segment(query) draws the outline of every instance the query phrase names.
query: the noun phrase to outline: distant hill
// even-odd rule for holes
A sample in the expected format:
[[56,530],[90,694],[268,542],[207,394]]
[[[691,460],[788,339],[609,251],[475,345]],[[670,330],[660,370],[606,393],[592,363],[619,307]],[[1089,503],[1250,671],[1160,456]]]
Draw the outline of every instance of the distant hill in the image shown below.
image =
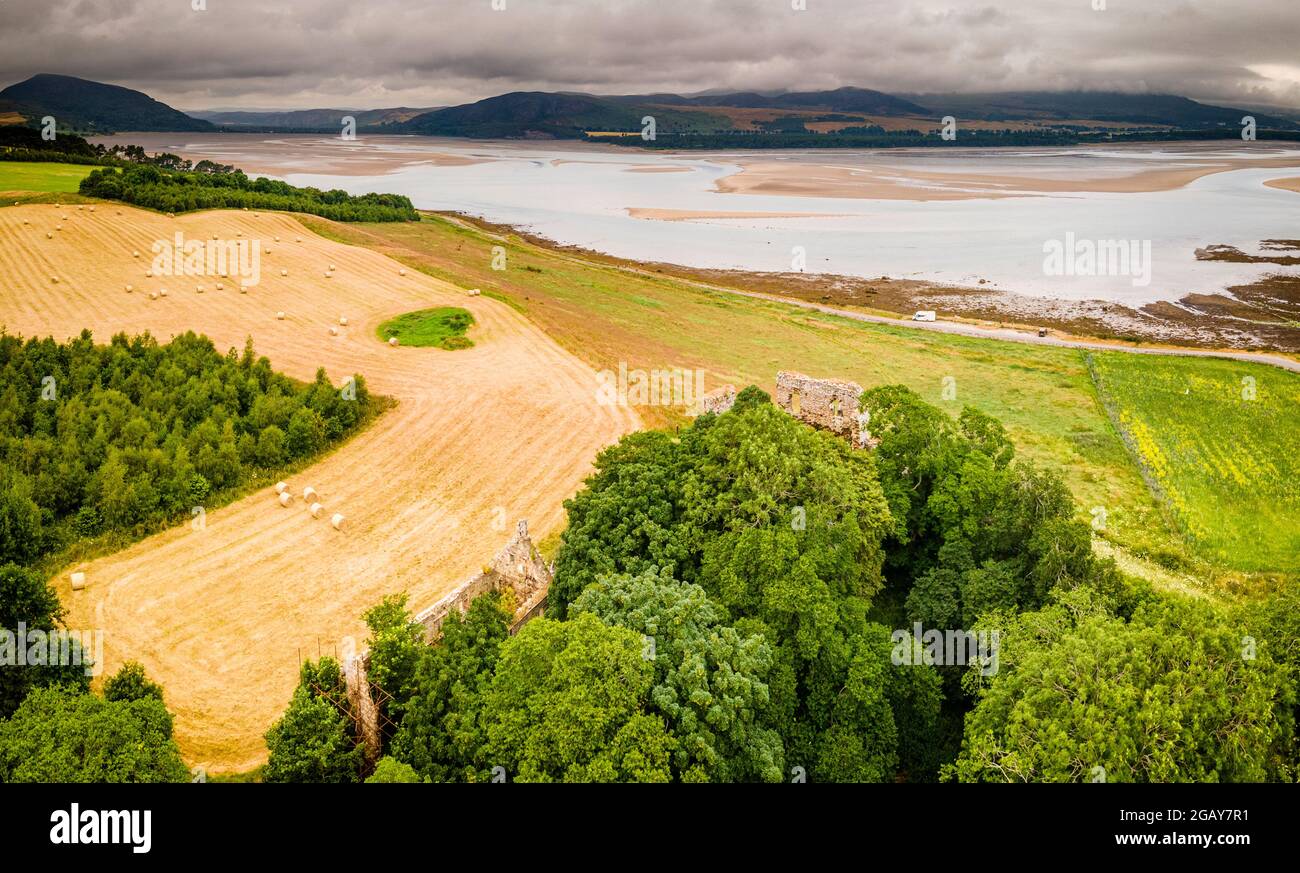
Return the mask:
[[1207,104],[1176,95],[1091,91],[897,95],[856,87],[801,92],[713,91],[684,95],[669,93],[606,96],[559,92],[512,92],[467,104],[442,108],[312,109],[286,111],[203,111],[188,115],[134,90],[67,76],[40,74],[0,91],[0,125],[38,122],[46,114],[55,117],[60,129],[84,133],[135,131],[338,131],[345,116],[355,116],[359,132],[416,134],[474,138],[582,138],[590,134],[606,134],[607,140],[641,131],[643,117],[654,116],[656,131],[674,140],[693,139],[692,147],[703,147],[706,139],[716,147],[803,145],[807,136],[818,146],[847,145],[850,137],[863,146],[888,133],[888,143],[932,130],[944,115],[985,123],[982,130],[1021,137],[1005,144],[1050,142],[1065,136],[1110,136],[1114,127],[1154,128],[1158,131],[1214,131],[1216,136],[1239,126],[1243,115],[1252,114],[1261,130],[1300,131],[1300,114],[1279,110],[1265,112]]
[[686,97],[670,94],[648,95],[611,98],[618,101],[711,107],[762,108],[853,112],[871,115],[902,116],[927,114],[926,108],[913,102],[881,92],[862,88],[844,87],[831,91],[794,92],[772,95],[750,92],[721,93],[704,96]]
[[49,74],[38,74],[22,82],[9,86],[0,92],[0,104],[36,123],[46,116],[54,117],[59,128],[89,133],[109,133],[123,131],[210,131],[216,129],[210,123],[189,116],[135,90],[68,76]]
[[486,138],[528,137],[581,138],[586,131],[640,131],[644,115],[655,116],[657,130],[667,132],[687,132],[714,128],[726,123],[725,119],[698,112],[653,110],[647,105],[630,104],[618,100],[582,94],[538,92],[513,92],[469,104],[441,109],[415,117],[399,127],[404,132],[431,135]]
[[807,92],[765,95],[754,92],[723,93],[688,97],[670,93],[610,96],[541,92],[514,92],[465,105],[446,108],[412,119],[403,126],[409,132],[435,135],[491,138],[541,136],[576,139],[589,131],[639,132],[644,116],[654,116],[658,133],[711,133],[735,129],[737,123],[728,113],[708,111],[717,108],[802,112],[830,112],[905,116],[927,113],[925,107],[881,92],[857,88],[843,88],[833,91]]
[[344,117],[349,116],[355,118],[358,129],[398,124],[420,115],[434,111],[439,107],[410,108],[404,107],[368,110],[316,109],[285,111],[192,111],[192,116],[223,127],[240,128],[257,128],[295,130],[336,130],[340,128]]
[[992,121],[1063,121],[1083,119],[1117,123],[1160,125],[1188,129],[1239,125],[1243,115],[1254,114],[1259,127],[1291,129],[1295,123],[1285,118],[1201,103],[1182,96],[1163,94],[1155,95],[1097,91],[1074,91],[1070,92],[1018,92],[909,95],[910,99],[929,108],[929,113]]
[[835,90],[770,94],[750,91],[683,95],[668,93],[606,96],[542,92],[515,92],[419,115],[397,126],[410,133],[489,138],[536,137],[579,138],[591,131],[639,132],[643,116],[654,115],[659,133],[725,134],[812,133],[834,134],[839,129],[856,130],[897,120],[891,130],[907,125],[919,130],[949,114],[968,121],[1016,122],[1044,129],[1117,126],[1152,126],[1191,130],[1236,127],[1244,114],[1254,114],[1259,128],[1293,130],[1299,126],[1285,115],[1252,113],[1248,110],[1211,105],[1174,95],[1147,95],[1112,92],[1013,92],[970,94],[893,95],[869,89],[846,87]]

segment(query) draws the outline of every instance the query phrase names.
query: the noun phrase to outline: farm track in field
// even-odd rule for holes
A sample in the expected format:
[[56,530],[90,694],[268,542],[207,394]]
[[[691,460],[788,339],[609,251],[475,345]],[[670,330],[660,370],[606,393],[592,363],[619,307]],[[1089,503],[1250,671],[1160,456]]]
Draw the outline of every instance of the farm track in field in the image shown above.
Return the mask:
[[[353,372],[363,374],[371,391],[397,399],[397,405],[351,441],[289,480],[296,499],[288,510],[277,504],[271,484],[228,506],[209,510],[202,531],[183,524],[83,566],[88,588],[73,593],[65,571],[54,581],[72,627],[105,630],[105,672],[137,659],[163,687],[176,720],[176,738],[188,762],[216,772],[247,770],[266,759],[262,735],[288,703],[300,659],[362,646],[366,631],[359,616],[386,594],[407,591],[414,609],[426,606],[491,559],[517,518],[526,518],[539,540],[563,524],[562,502],[578,488],[598,450],[640,426],[632,411],[596,405],[594,372],[507,305],[409,270],[378,253],[321,239],[286,214],[219,211],[168,217],[111,203],[83,208],[35,204],[0,209],[0,321],[11,334],[69,338],[89,328],[102,343],[115,333],[151,333],[161,341],[190,329],[208,335],[219,349],[241,348],[248,336],[279,372],[307,381],[323,366],[336,385]],[[188,239],[255,240],[272,251],[261,258],[261,282],[242,295],[234,279],[198,278],[145,278],[155,240],[171,240],[178,230]],[[473,313],[472,350],[389,348],[374,337],[377,324],[405,311],[449,304]],[[320,493],[326,516],[339,511],[348,520],[342,533],[307,513],[300,491],[308,484]],[[150,301],[148,293],[166,287],[169,296]],[[331,337],[341,315],[350,322]]]

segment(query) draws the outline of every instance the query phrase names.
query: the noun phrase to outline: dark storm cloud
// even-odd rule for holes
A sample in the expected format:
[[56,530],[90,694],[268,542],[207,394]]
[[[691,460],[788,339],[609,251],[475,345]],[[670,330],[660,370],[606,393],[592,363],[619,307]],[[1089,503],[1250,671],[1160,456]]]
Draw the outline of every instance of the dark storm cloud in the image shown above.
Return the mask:
[[712,89],[811,89],[855,85],[899,92],[1085,88],[1177,93],[1212,100],[1300,106],[1300,15],[1295,0],[1106,0],[1100,12],[1097,0],[889,0],[806,0],[806,11],[793,10],[791,0],[505,0],[505,10],[494,11],[490,0],[51,0],[0,0],[0,83],[14,82],[37,72],[58,72],[137,87],[181,108],[433,105],[467,101],[518,88],[618,93]]

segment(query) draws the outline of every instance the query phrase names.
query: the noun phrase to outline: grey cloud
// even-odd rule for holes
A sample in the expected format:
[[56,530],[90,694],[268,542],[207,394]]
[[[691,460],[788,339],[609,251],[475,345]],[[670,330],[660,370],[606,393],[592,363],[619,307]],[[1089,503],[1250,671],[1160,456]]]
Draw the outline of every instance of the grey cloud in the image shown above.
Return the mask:
[[206,11],[193,11],[190,0],[0,0],[0,83],[14,82],[37,72],[59,72],[136,87],[181,108],[436,105],[473,100],[514,89],[576,90],[600,93],[861,86],[899,92],[1080,88],[1175,92],[1203,99],[1300,106],[1300,17],[1295,0],[1106,0],[1106,11],[1093,11],[1092,0],[1017,0],[998,3],[943,0],[807,0],[807,11],[794,11],[789,0],[506,0],[506,11],[492,11],[491,0],[206,0]]

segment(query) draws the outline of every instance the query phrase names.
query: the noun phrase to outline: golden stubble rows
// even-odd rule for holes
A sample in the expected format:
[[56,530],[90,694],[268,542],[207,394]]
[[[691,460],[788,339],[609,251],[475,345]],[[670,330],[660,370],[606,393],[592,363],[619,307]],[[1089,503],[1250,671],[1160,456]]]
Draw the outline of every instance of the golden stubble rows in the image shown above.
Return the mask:
[[[599,450],[640,425],[632,411],[597,405],[595,373],[508,306],[401,267],[383,255],[321,239],[288,215],[237,211],[204,212],[172,218],[110,203],[81,208],[43,204],[0,209],[0,321],[10,333],[66,339],[89,327],[101,343],[117,332],[150,332],[162,342],[189,329],[209,335],[219,350],[242,347],[246,338],[283,373],[308,381],[322,365],[336,384],[351,373],[363,373],[371,390],[399,402],[362,434],[289,481],[295,500],[287,510],[277,503],[271,483],[232,505],[207,511],[203,530],[184,523],[110,556],[62,572],[54,581],[73,628],[105,631],[105,673],[136,659],[163,685],[176,721],[176,737],[188,762],[216,772],[245,770],[266,759],[262,735],[284,709],[296,681],[299,659],[363,644],[362,612],[387,593],[408,591],[413,608],[424,607],[489,561],[521,517],[539,539],[563,523],[562,501],[576,491]],[[263,248],[260,283],[241,295],[236,279],[147,277],[155,240],[171,240],[178,230],[188,239],[256,240]],[[474,348],[460,351],[388,347],[375,337],[376,324],[401,312],[437,305],[461,305],[475,315]],[[316,488],[327,511],[313,520],[300,497],[305,485]],[[67,575],[73,569],[86,571],[87,588],[73,592]],[[336,511],[348,518],[341,533],[326,521]],[[148,298],[165,286],[168,297]]]

